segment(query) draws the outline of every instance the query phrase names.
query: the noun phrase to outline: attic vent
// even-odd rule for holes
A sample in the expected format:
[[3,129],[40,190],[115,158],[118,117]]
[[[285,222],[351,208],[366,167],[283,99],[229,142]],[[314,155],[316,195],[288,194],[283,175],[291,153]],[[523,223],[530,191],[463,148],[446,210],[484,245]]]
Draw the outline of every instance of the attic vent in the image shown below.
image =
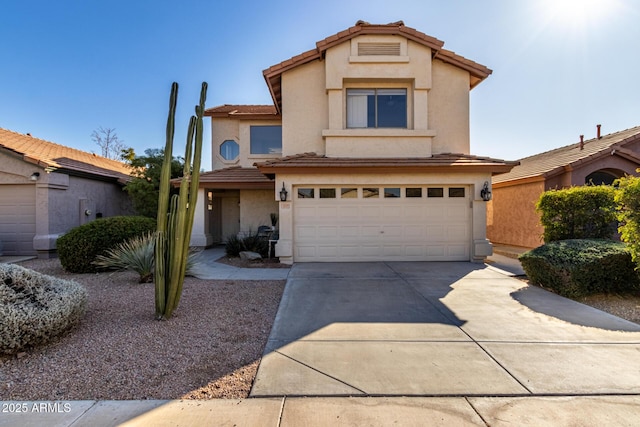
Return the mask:
[[400,43],[358,43],[358,56],[382,55],[391,56],[400,56]]

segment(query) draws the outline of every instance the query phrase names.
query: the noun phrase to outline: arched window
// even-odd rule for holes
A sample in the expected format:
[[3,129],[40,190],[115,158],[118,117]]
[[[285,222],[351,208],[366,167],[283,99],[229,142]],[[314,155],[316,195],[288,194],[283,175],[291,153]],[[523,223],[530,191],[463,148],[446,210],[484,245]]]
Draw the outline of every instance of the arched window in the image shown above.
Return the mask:
[[613,183],[620,176],[617,176],[611,172],[603,170],[599,170],[592,173],[586,176],[585,181],[585,185],[612,185]]

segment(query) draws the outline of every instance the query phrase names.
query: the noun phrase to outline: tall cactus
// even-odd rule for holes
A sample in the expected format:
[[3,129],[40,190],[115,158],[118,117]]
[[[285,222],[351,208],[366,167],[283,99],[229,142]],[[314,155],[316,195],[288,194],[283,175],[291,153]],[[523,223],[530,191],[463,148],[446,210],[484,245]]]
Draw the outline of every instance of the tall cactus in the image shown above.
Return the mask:
[[207,83],[203,81],[199,103],[195,109],[196,115],[191,117],[187,134],[184,162],[183,177],[180,186],[179,194],[170,197],[170,175],[175,125],[175,110],[177,102],[178,84],[174,82],[171,91],[166,133],[166,141],[159,193],[155,258],[155,302],[157,319],[169,319],[179,302],[183,286],[189,249],[189,245],[197,199],[200,173],[203,133],[203,117],[207,88]]

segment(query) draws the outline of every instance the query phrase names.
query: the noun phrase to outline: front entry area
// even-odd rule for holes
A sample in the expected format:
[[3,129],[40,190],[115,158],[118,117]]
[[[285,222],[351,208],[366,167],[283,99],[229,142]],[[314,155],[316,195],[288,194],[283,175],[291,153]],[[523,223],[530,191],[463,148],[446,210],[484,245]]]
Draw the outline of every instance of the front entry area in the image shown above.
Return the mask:
[[296,262],[369,261],[468,261],[470,256],[472,221],[472,213],[469,187],[455,185],[397,186],[385,185],[298,186],[294,188],[293,213],[294,227],[294,258]]

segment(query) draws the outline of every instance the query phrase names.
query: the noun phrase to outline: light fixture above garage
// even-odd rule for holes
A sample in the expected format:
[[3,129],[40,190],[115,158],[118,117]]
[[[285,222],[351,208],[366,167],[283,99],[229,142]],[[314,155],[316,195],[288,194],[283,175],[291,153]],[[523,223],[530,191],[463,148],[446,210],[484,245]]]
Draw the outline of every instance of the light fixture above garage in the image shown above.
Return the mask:
[[40,173],[39,172],[35,172],[30,176],[30,180],[33,181],[37,181],[39,179],[40,175]]
[[285,187],[285,185],[283,181],[283,185],[281,190],[279,194],[280,194],[280,200],[284,202],[285,200],[286,202],[287,198],[288,193]]
[[486,180],[480,192],[481,198],[486,202],[490,201],[492,197],[492,194],[489,188],[489,184]]

